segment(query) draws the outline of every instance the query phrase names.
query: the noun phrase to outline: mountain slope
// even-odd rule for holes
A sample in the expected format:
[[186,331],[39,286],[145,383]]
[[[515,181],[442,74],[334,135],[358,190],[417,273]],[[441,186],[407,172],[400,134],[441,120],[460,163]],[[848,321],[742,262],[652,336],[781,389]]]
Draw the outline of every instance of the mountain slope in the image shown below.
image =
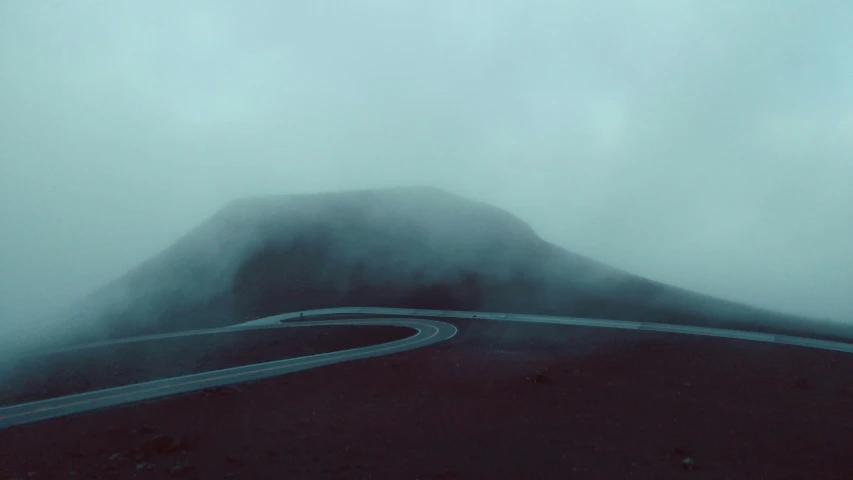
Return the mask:
[[[96,338],[223,325],[281,312],[338,306],[378,306],[536,313],[750,328],[800,334],[806,320],[707,297],[638,277],[570,252],[542,240],[528,225],[503,210],[433,188],[399,188],[322,194],[257,197],[234,201],[171,247],[88,298],[73,314],[74,325],[86,326],[87,338],[97,324]],[[809,328],[828,332],[829,326],[809,322]]]

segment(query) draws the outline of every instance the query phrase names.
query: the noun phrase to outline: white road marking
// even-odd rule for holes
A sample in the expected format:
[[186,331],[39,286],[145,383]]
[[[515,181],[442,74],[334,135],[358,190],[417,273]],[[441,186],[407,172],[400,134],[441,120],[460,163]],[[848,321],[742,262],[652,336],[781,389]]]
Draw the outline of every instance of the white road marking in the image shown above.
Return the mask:
[[[414,329],[417,333],[407,338],[371,346],[242,366],[152,381],[9,406],[0,408],[0,428],[113,406],[235,383],[256,380],[340,362],[401,352],[440,342],[456,335],[456,326],[429,318],[452,318],[553,324],[627,330],[650,331],[747,340],[853,353],[853,345],[841,342],[737,330],[641,322],[521,314],[358,307],[344,307],[303,311],[276,315],[228,327],[144,336],[72,347],[48,353],[66,352],[103,346],[196,335],[229,332],[240,330],[338,325],[371,325],[400,326]],[[346,320],[302,320],[306,318],[319,318],[330,315],[380,315],[384,318],[357,318]]]

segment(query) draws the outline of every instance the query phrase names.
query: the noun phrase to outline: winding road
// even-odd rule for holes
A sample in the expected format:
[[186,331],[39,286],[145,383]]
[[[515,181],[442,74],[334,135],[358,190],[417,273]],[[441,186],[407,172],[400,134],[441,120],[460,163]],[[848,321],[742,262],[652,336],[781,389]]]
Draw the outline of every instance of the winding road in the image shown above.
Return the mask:
[[363,325],[408,327],[415,331],[411,337],[370,346],[320,354],[241,366],[123,386],[8,406],[0,408],[0,429],[17,425],[114,406],[231,384],[257,380],[336,363],[397,353],[434,344],[455,337],[457,328],[441,319],[470,319],[538,323],[630,330],[640,330],[737,339],[782,344],[853,353],[853,344],[791,336],[723,329],[625,321],[517,314],[355,307],[324,309],[290,313],[268,317],[228,327],[144,336],[72,347],[59,351],[71,351],[109,345],[214,333],[254,329],[311,327],[333,325]]

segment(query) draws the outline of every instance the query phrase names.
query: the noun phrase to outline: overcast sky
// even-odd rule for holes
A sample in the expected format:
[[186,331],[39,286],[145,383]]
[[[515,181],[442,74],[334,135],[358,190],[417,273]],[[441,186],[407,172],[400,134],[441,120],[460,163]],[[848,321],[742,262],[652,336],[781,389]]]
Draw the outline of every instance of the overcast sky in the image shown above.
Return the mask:
[[423,184],[437,186],[503,207],[530,223],[541,236],[564,247],[645,276],[714,295],[790,312],[853,320],[853,28],[853,4],[848,0],[586,0],[433,0],[187,1],[0,0],[0,323],[14,323],[61,307],[157,253],[233,198],[248,195]]

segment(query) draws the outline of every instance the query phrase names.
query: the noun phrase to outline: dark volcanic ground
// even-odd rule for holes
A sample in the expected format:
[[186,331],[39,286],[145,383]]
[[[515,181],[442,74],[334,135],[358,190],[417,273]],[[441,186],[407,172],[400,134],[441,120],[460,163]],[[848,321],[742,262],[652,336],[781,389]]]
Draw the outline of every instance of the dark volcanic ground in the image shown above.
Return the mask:
[[402,354],[335,365],[247,384],[232,394],[199,393],[9,428],[0,435],[0,478],[33,474],[40,478],[175,478],[414,479],[690,479],[853,479],[853,387],[853,355],[725,339],[566,327],[459,321],[460,336],[448,342]]

